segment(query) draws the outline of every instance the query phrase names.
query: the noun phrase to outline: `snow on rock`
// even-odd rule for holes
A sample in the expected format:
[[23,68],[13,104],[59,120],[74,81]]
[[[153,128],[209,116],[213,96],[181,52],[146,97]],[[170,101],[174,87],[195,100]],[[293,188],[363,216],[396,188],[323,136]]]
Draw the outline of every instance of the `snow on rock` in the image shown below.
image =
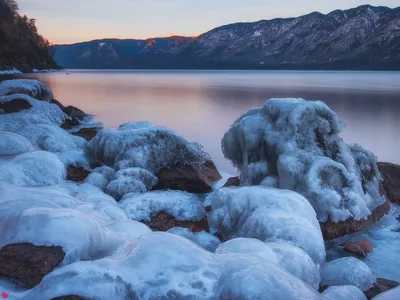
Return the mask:
[[245,254],[255,256],[260,258],[266,261],[279,265],[278,257],[272,249],[267,245],[259,240],[255,239],[245,238],[237,238],[230,240],[219,245],[215,252],[217,254],[225,254],[230,253]]
[[64,164],[57,158],[57,156],[51,153],[42,151],[36,151],[17,155],[12,158],[0,158],[0,181],[11,183],[22,186],[23,185],[39,186],[56,185],[65,180],[66,176],[66,172]]
[[57,105],[53,104],[43,101],[39,101],[27,95],[21,94],[15,94],[11,95],[5,96],[0,96],[0,102],[10,102],[17,99],[24,100],[33,107],[25,109],[21,112],[15,113],[0,114],[0,130],[5,131],[10,131],[14,132],[28,125],[43,124],[61,126],[65,119],[65,115],[61,109]]
[[10,215],[0,223],[0,231],[2,234],[0,237],[0,248],[11,244],[26,243],[31,243],[37,246],[61,246],[66,254],[63,264],[67,264],[81,260],[92,260],[104,257],[113,253],[118,245],[116,238],[107,233],[94,218],[77,210],[71,209],[57,209],[51,208],[40,207],[27,209],[20,213]]
[[318,289],[321,281],[320,272],[316,265],[310,257],[305,251],[300,248],[287,243],[267,243],[268,247],[272,249],[275,253],[278,259],[280,266],[296,277],[301,279],[307,283],[315,289]]
[[127,247],[125,252],[115,256],[90,262],[78,262],[56,270],[44,278],[40,285],[29,291],[23,299],[50,299],[60,296],[73,294],[89,299],[216,299],[218,292],[218,281],[222,272],[222,267],[213,254],[200,248],[190,241],[178,236],[166,233],[151,233],[140,236]]
[[366,264],[356,258],[350,257],[334,260],[323,265],[321,272],[321,285],[332,286],[349,285],[353,285],[363,291],[366,291],[373,286],[376,281],[376,277],[371,270]]
[[117,200],[119,200],[125,195],[129,193],[144,193],[157,183],[157,178],[150,172],[145,169],[141,168],[127,168],[117,172],[112,180],[106,187],[106,192]]
[[57,155],[62,162],[67,166],[71,165],[77,167],[89,167],[89,164],[84,152],[87,141],[83,138],[71,135],[61,128],[55,126],[43,124],[37,124],[35,125],[28,125],[17,131],[17,133],[23,136],[31,142],[37,150],[41,150],[51,152]]
[[180,221],[197,221],[201,219],[205,216],[205,211],[201,201],[200,201],[196,195],[180,191],[154,191],[143,194],[129,194],[119,202],[119,206],[123,209],[129,218],[137,221],[150,222],[152,216],[156,215],[157,213],[164,212]]
[[26,79],[15,79],[11,80],[7,80],[0,83],[0,96],[4,95],[17,94],[24,94],[39,100],[51,101],[53,99],[53,95],[50,89],[46,85],[41,82],[36,80]]
[[259,186],[253,186],[251,187],[240,187],[224,188],[217,191],[212,195],[212,209],[209,216],[210,227],[221,232],[225,240],[237,237],[242,237],[255,238],[267,242],[285,242],[290,243],[303,249],[313,260],[318,265],[325,261],[325,248],[319,224],[317,220],[315,211],[307,200],[301,195],[289,190],[281,190]]
[[199,246],[203,248],[208,251],[213,252],[215,251],[221,242],[217,237],[205,231],[198,232],[194,233],[188,229],[186,228],[178,227],[174,227],[166,231],[169,233],[181,236],[195,243]]
[[380,294],[372,299],[373,300],[396,300],[400,299],[400,287],[397,287],[397,288],[390,290],[381,294]]
[[34,147],[33,146],[27,139],[20,135],[10,132],[0,131],[0,157],[2,156],[11,155],[15,155],[34,151]]
[[200,145],[196,143],[190,143],[183,138],[172,131],[163,127],[153,126],[148,122],[142,122],[138,123],[129,123],[122,126],[118,129],[105,129],[100,131],[89,143],[87,149],[89,154],[95,162],[102,162],[119,170],[135,167],[143,168],[153,173],[157,173],[162,168],[170,166],[179,163],[203,163],[210,158],[202,149]]
[[346,144],[339,136],[345,125],[332,110],[321,101],[306,101],[302,99],[269,99],[263,107],[249,110],[236,120],[222,140],[222,149],[225,157],[231,160],[241,173],[241,185],[257,185],[267,177],[275,177],[279,188],[294,190],[306,197],[317,212],[318,219],[323,223],[330,218],[333,222],[343,221],[353,216],[357,221],[366,217],[377,207],[384,203],[384,199],[379,195],[379,172],[376,165],[376,158],[373,154],[359,146]]
[[356,287],[354,286],[348,285],[344,285],[346,286],[333,286],[325,290],[322,294],[322,299],[325,300],[367,300],[367,299],[363,292]]

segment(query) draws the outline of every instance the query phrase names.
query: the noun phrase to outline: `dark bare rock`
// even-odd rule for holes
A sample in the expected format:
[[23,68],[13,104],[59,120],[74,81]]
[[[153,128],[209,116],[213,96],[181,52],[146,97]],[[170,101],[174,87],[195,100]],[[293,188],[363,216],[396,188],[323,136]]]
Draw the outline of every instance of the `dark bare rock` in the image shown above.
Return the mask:
[[330,220],[320,224],[323,236],[325,240],[332,240],[336,238],[341,237],[345,235],[360,231],[365,228],[377,222],[389,212],[390,208],[390,204],[387,200],[385,203],[373,210],[371,214],[366,218],[368,219],[363,219],[358,221],[353,218],[350,218],[344,221],[339,222],[335,223]]
[[103,128],[81,128],[80,130],[76,132],[72,132],[71,134],[75,136],[79,136],[89,141],[97,135],[98,131],[102,129]]
[[26,109],[30,109],[32,106],[30,103],[23,99],[16,98],[11,101],[7,102],[1,102],[0,105],[0,109],[4,110],[5,113],[15,113]]
[[240,186],[240,180],[238,176],[234,176],[236,177],[230,177],[227,181],[223,187],[223,188],[227,187]]
[[209,230],[208,220],[206,216],[201,219],[202,220],[196,221],[183,221],[177,220],[172,216],[165,212],[161,212],[151,217],[148,226],[154,231],[166,231],[174,227],[181,227],[186,228],[195,233],[197,232],[206,231],[208,232]]
[[71,181],[77,182],[81,182],[85,180],[88,176],[90,173],[91,172],[87,170],[82,167],[67,166],[67,179]]
[[61,128],[62,128],[66,130],[70,129],[76,126],[80,125],[80,124],[79,120],[72,118],[70,119],[66,119],[62,125],[61,124]]
[[77,120],[82,120],[87,117],[87,114],[81,110],[73,106],[68,106],[64,108],[63,112],[72,118],[79,119]]
[[383,185],[389,201],[394,204],[400,204],[400,166],[395,164],[383,162],[379,162],[378,167],[381,173],[383,181]]
[[86,299],[79,296],[73,295],[69,295],[67,296],[63,296],[54,298],[51,300],[86,300]]
[[14,244],[3,247],[0,251],[0,276],[9,278],[18,282],[27,288],[32,288],[41,282],[44,276],[50,273],[63,261],[65,254],[61,246],[36,246],[32,244]]
[[186,191],[192,193],[206,193],[212,191],[212,183],[222,178],[213,162],[209,160],[202,164],[197,163],[187,164],[177,164],[168,168],[161,169],[157,175],[159,181],[157,185],[153,187],[153,190],[161,190],[165,189]]
[[368,241],[364,240],[361,241],[344,243],[346,244],[343,245],[343,250],[352,254],[357,255],[355,256],[365,257],[372,251],[372,247],[370,243]]
[[377,280],[373,287],[368,290],[369,291],[364,292],[365,296],[369,299],[371,299],[380,294],[384,292],[388,291],[397,287],[400,285],[400,283],[395,281],[379,278],[377,278]]

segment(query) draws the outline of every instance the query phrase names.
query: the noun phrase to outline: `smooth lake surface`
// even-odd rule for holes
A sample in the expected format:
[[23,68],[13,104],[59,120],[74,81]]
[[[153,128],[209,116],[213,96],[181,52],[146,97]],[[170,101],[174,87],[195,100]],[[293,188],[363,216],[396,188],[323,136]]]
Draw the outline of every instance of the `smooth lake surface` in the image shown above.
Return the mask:
[[346,129],[341,135],[347,143],[357,143],[374,152],[379,160],[400,163],[400,72],[298,71],[204,71],[104,70],[98,71],[86,70],[60,71],[62,72],[24,75],[25,78],[36,78],[47,84],[52,90],[56,99],[67,105],[73,105],[95,116],[95,120],[104,123],[105,127],[114,128],[123,122],[148,120],[154,124],[169,127],[189,140],[200,143],[211,156],[220,170],[234,174],[235,170],[223,156],[221,149],[221,139],[235,119],[249,108],[262,106],[265,101],[271,98],[292,97],[310,100],[322,100],[346,122]]

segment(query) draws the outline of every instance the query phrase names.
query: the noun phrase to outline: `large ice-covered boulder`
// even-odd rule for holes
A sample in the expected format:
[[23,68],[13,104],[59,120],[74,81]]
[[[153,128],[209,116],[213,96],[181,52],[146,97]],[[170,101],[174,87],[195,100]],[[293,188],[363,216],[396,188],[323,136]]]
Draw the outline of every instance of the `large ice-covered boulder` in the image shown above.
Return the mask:
[[315,209],[319,220],[323,223],[329,219],[334,222],[343,221],[351,217],[360,220],[370,215],[373,210],[384,203],[385,199],[379,194],[379,182],[380,176],[375,155],[357,145],[347,145],[339,136],[345,125],[332,110],[321,101],[306,101],[302,99],[269,99],[261,108],[251,109],[236,120],[222,140],[222,147],[224,155],[238,168],[241,174],[240,181],[242,185],[257,185],[264,181],[279,188],[294,190],[307,198]]
[[0,96],[14,94],[24,94],[39,100],[49,101],[53,99],[53,95],[50,89],[46,85],[41,82],[36,80],[26,79],[14,79],[12,80],[8,80],[0,82]]
[[367,300],[367,299],[363,292],[356,287],[354,286],[348,285],[344,285],[346,286],[333,286],[325,290],[322,294],[322,299],[325,300]]
[[299,194],[289,190],[282,190],[260,186],[252,186],[250,187],[238,187],[224,188],[217,191],[212,195],[212,209],[209,216],[210,227],[221,232],[225,241],[235,237],[244,237],[255,238],[267,242],[288,242],[304,250],[314,261],[317,265],[322,263],[325,259],[325,248],[319,224],[314,209],[304,197]]
[[0,156],[15,155],[34,151],[34,147],[33,146],[27,139],[20,135],[11,132],[1,131],[0,132]]
[[321,272],[321,285],[328,286],[352,285],[358,288],[363,291],[366,291],[372,287],[376,281],[376,277],[368,266],[363,262],[353,257],[347,257],[335,260],[334,260],[323,265]]
[[[140,122],[136,123],[127,123],[122,125],[117,129],[103,129],[88,143],[87,152],[95,164],[107,165],[114,168],[117,171],[133,168],[139,168],[144,169],[155,175],[159,180],[159,186],[155,189],[161,189],[166,188],[178,190],[183,190],[191,192],[206,192],[210,191],[212,182],[220,178],[219,174],[207,153],[205,153],[200,145],[196,143],[190,143],[182,137],[167,128],[155,126],[148,122]],[[121,177],[120,180],[126,180]]]

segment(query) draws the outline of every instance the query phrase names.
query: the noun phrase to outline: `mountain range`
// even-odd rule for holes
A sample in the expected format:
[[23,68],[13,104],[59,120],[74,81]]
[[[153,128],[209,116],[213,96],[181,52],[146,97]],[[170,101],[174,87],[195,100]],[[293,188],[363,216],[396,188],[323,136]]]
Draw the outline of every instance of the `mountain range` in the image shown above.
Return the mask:
[[50,50],[57,64],[65,68],[106,69],[191,69],[356,69],[367,69],[400,70],[400,8],[377,7],[366,5],[347,10],[336,10],[327,14],[315,12],[295,18],[280,18],[248,23],[238,23],[222,26],[195,37],[174,36],[163,38],[153,38],[144,40],[128,39],[103,39],[69,45],[55,45]]

